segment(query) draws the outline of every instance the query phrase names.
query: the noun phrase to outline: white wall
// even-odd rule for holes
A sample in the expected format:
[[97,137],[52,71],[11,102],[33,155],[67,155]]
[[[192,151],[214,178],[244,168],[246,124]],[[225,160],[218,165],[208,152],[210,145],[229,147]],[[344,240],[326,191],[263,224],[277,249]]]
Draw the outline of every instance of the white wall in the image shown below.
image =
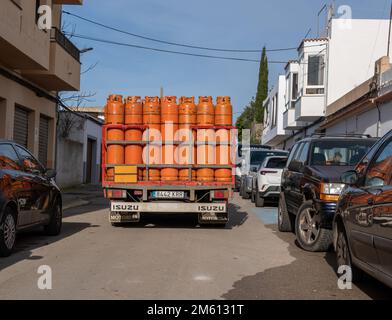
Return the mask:
[[386,55],[387,51],[387,44],[389,20],[378,20],[356,19],[351,20],[339,19],[332,19],[331,39],[329,43],[328,74],[327,105],[332,103],[374,75],[374,64],[380,57]]
[[[342,121],[331,127],[326,130],[327,134],[342,134],[349,133],[364,134],[368,134],[374,137],[381,137],[387,133],[392,129],[392,102],[389,102],[380,106],[380,117],[377,108],[375,108],[346,120]],[[378,124],[379,119],[380,123]]]
[[84,135],[83,158],[84,176],[84,180],[86,179],[87,157],[87,147],[89,138],[95,141],[95,158],[93,155],[92,174],[92,184],[98,184],[100,180],[99,181],[100,176],[101,154],[102,132],[102,126],[91,119],[87,118],[86,121]]

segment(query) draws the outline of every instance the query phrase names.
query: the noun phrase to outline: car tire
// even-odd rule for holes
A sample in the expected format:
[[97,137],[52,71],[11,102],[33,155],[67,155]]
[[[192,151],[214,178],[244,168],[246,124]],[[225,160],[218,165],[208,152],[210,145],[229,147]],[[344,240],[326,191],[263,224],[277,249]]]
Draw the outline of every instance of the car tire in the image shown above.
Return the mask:
[[301,248],[307,251],[314,252],[323,252],[328,251],[333,242],[333,234],[332,230],[321,228],[319,224],[320,217],[314,208],[312,200],[304,202],[299,209],[296,218],[295,227],[296,237],[299,244]]
[[255,206],[258,207],[264,207],[265,198],[264,200],[264,198],[260,196],[258,186],[257,186],[255,198]]
[[248,193],[244,191],[243,194],[242,198],[246,200],[250,199],[250,197],[249,193]]
[[7,207],[4,212],[4,214],[1,220],[0,227],[0,257],[8,257],[12,252],[14,248],[16,239],[16,229],[17,227],[16,222],[16,218],[15,214],[11,208]]
[[48,224],[44,226],[44,233],[47,235],[52,236],[56,236],[60,234],[61,233],[62,225],[62,208],[61,204],[57,201],[55,204],[51,214],[49,223]]
[[283,192],[281,192],[279,197],[278,212],[278,230],[281,232],[292,232],[294,231],[294,227],[295,221],[292,215],[288,212],[287,207],[287,206]]
[[251,197],[251,202],[254,203],[255,203],[255,200],[256,196],[254,190],[252,190]]
[[339,269],[343,266],[347,266],[351,268],[352,276],[352,282],[360,282],[363,278],[364,272],[358,268],[353,265],[352,262],[351,254],[348,242],[346,233],[343,227],[339,227],[337,235],[336,246],[336,251],[337,273],[339,277],[343,274],[339,274]]

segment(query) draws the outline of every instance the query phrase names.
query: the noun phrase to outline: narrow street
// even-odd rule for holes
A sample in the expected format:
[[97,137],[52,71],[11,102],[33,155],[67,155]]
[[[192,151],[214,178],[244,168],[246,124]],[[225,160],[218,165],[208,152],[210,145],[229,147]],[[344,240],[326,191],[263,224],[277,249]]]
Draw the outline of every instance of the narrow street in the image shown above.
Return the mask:
[[[383,299],[392,297],[392,292],[376,280],[366,279],[361,285],[345,291],[339,290],[337,286],[337,278],[334,272],[334,253],[306,253],[296,246],[294,234],[278,234],[276,223],[276,208],[257,208],[249,201],[240,199],[237,193],[230,207],[230,223],[226,228],[198,227],[195,216],[145,216],[139,224],[116,228],[112,227],[108,221],[108,204],[99,191],[85,193],[85,200],[90,201],[87,205],[65,210],[63,233],[59,237],[48,238],[35,231],[19,235],[15,252],[11,257],[0,259],[0,299],[324,299]],[[36,272],[41,265],[51,266],[53,278],[53,289],[44,291],[37,288],[37,281],[40,275]]]

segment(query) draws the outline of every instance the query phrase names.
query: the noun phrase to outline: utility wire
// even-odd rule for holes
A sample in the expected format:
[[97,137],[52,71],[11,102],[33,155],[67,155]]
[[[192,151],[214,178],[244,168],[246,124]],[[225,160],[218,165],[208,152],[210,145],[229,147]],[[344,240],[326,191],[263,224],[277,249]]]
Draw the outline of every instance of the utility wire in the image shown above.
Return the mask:
[[[168,50],[150,47],[143,46],[132,44],[113,41],[111,40],[96,38],[84,35],[75,34],[67,33],[63,33],[66,35],[71,36],[75,38],[78,38],[97,42],[114,45],[129,47],[160,52],[162,52],[181,55],[198,57],[215,59],[228,60],[242,61],[247,62],[260,63],[260,60],[256,59],[252,59],[232,57],[220,56],[201,54],[184,52],[178,51]],[[288,61],[268,61],[269,63],[280,64],[286,64]]]
[[[184,47],[188,48],[205,50],[212,51],[228,52],[247,53],[260,53],[263,51],[259,49],[231,49],[215,48],[199,46],[167,41],[145,36],[138,34],[133,33],[95,21],[67,11],[63,10],[62,12],[67,15],[72,16],[79,19],[107,29],[142,39],[156,42],[169,45]],[[297,47],[289,47],[287,48],[266,49],[267,52],[273,52],[288,51],[297,50]]]

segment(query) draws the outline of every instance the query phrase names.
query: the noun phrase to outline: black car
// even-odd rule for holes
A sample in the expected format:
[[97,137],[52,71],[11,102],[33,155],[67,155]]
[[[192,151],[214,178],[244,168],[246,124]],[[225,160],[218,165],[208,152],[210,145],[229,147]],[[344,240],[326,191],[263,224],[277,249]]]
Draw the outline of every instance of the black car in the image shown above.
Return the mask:
[[336,215],[333,222],[334,238],[334,244],[338,266],[350,266],[354,282],[358,280],[363,270],[388,285],[392,288],[392,130],[387,135],[376,144],[361,161],[353,171],[348,171],[342,175],[342,181],[348,185],[343,191],[338,202]]
[[15,245],[16,233],[19,231],[38,226],[44,226],[45,233],[49,235],[57,235],[60,233],[62,224],[62,200],[60,191],[53,180],[55,176],[55,171],[45,169],[40,163],[27,149],[13,142],[0,140],[0,256],[6,256],[10,255]]
[[327,251],[332,244],[332,223],[336,208],[336,204],[344,184],[339,180],[342,173],[355,167],[368,150],[377,140],[366,136],[336,136],[314,135],[296,143],[291,150],[286,167],[283,171],[282,178],[281,192],[279,197],[278,218],[279,231],[295,231],[298,243],[302,248],[308,251]]

